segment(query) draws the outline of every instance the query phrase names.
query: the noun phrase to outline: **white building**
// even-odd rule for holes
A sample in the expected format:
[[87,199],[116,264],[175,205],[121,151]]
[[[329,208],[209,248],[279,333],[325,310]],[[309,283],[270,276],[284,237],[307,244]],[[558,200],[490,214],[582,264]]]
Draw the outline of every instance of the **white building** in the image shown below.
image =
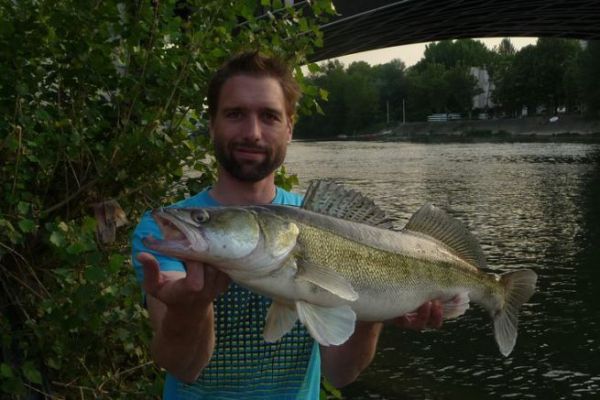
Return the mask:
[[494,85],[490,78],[488,73],[486,69],[478,67],[471,67],[470,70],[471,75],[475,77],[477,81],[477,87],[481,89],[481,93],[473,97],[473,108],[482,110],[489,109],[494,107],[491,96],[494,89]]

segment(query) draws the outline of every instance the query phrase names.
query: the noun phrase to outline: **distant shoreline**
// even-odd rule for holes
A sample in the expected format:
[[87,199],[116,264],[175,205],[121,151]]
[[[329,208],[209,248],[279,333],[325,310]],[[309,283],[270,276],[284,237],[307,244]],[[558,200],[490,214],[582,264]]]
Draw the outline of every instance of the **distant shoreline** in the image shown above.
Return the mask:
[[403,141],[425,143],[448,143],[513,142],[555,142],[600,143],[600,120],[589,120],[579,116],[567,115],[560,116],[556,122],[550,122],[549,117],[534,117],[515,119],[470,120],[441,122],[413,122],[385,128],[373,133],[369,133],[351,136],[339,135],[335,137],[298,139],[300,141],[330,141],[334,140],[371,141]]

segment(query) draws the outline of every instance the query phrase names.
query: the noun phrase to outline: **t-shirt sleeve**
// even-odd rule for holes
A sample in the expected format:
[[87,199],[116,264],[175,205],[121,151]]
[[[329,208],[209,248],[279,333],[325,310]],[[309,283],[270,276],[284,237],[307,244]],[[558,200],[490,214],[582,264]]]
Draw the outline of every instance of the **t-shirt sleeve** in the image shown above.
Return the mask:
[[143,269],[136,257],[141,252],[146,252],[155,256],[159,263],[161,271],[175,271],[186,272],[182,262],[176,259],[161,254],[146,247],[143,242],[144,238],[151,236],[158,239],[163,239],[162,234],[157,224],[151,216],[149,212],[146,212],[140,221],[140,222],[134,231],[132,239],[132,263],[134,267],[137,281],[141,283],[143,280]]

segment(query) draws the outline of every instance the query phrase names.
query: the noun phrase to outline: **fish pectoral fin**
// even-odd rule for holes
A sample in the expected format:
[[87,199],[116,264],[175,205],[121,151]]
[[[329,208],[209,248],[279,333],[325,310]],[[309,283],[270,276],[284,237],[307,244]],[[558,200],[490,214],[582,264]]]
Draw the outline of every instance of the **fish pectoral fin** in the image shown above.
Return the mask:
[[353,288],[351,284],[342,276],[333,270],[329,268],[319,266],[304,260],[297,260],[298,273],[296,275],[296,279],[307,281],[345,300],[352,301],[356,301],[358,298],[358,294]]
[[450,299],[442,303],[443,311],[443,319],[451,319],[456,318],[464,314],[469,308],[469,304],[470,300],[469,296],[467,292],[461,292]]
[[263,337],[266,342],[272,343],[277,341],[293,328],[298,318],[296,310],[292,304],[287,304],[275,301],[274,300],[268,311],[263,332]]
[[354,333],[356,318],[355,312],[347,305],[340,306],[331,308],[319,306],[298,300],[296,303],[296,309],[300,320],[306,327],[314,339],[322,345],[326,346],[343,344]]

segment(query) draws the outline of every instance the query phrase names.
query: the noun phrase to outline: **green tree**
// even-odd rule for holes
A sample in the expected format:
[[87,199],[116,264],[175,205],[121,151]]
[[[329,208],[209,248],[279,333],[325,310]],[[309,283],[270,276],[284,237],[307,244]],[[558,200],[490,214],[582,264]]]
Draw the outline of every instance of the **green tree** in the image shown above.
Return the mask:
[[373,77],[372,67],[364,62],[353,63],[346,69],[342,63],[336,60],[328,62],[317,72],[308,79],[310,83],[320,88],[322,93],[326,93],[326,100],[319,102],[320,113],[302,117],[295,128],[295,137],[312,138],[328,138],[343,135],[349,136],[361,133],[375,123],[380,113],[378,109],[379,99],[377,88],[373,83]]
[[577,60],[582,49],[577,41],[567,39],[543,38],[538,40],[537,44],[524,47],[514,57],[510,66],[495,78],[496,90],[494,96],[495,102],[509,112],[514,112],[524,105],[528,108],[530,114],[536,110],[538,106],[545,106],[549,113],[555,113],[559,106],[577,104],[579,95],[572,78]]
[[348,82],[344,89],[344,102],[347,108],[346,122],[345,125],[346,133],[351,134],[359,133],[373,124],[377,122],[377,115],[381,114],[378,108],[379,102],[379,95],[376,87],[373,82],[371,66],[365,62],[354,62],[347,68]]
[[447,112],[447,101],[449,94],[449,86],[445,78],[447,71],[446,67],[441,64],[428,63],[420,70],[416,68],[412,68],[407,72],[408,86],[408,90],[407,113],[411,121],[424,121],[428,114],[435,113]]
[[324,98],[323,101],[316,100],[318,112],[310,115],[305,115],[300,118],[294,130],[295,137],[307,138],[330,137],[345,133],[344,131],[346,122],[345,117],[347,113],[347,109],[344,100],[344,92],[349,83],[348,78],[342,63],[336,60],[327,63],[306,80],[315,86],[319,87]]
[[425,65],[432,64],[441,64],[448,68],[456,67],[460,65],[468,67],[476,66],[483,67],[490,64],[492,60],[493,54],[483,43],[477,40],[469,39],[462,39],[458,40],[448,40],[431,43],[426,46],[423,58],[414,66],[421,71]]
[[581,54],[578,72],[578,76],[577,80],[579,84],[582,101],[585,106],[585,111],[588,116],[594,118],[600,118],[600,81],[596,78],[600,72],[600,41],[588,41],[585,49]]
[[[0,159],[0,340],[0,397],[20,397],[35,391],[58,398],[150,398],[157,395],[160,381],[147,353],[149,334],[139,289],[129,264],[128,234],[143,210],[178,198],[214,178],[214,168],[205,131],[204,99],[209,75],[227,56],[241,50],[255,47],[300,63],[322,39],[318,27],[319,19],[334,12],[330,0],[311,1],[310,11],[285,6],[279,1],[234,1],[225,6],[221,1],[188,0],[182,9],[180,0],[144,1],[23,0],[0,3]],[[124,221],[118,202],[131,222],[126,230],[114,225]],[[308,108],[313,101],[308,95],[301,108]],[[198,178],[188,179],[192,171]]]
[[385,64],[379,65],[373,67],[373,81],[379,96],[379,104],[377,116],[378,120],[387,120],[387,111],[389,106],[389,115],[390,121],[402,121],[402,103],[406,101],[408,83],[405,74],[405,65],[401,61],[397,59]]

